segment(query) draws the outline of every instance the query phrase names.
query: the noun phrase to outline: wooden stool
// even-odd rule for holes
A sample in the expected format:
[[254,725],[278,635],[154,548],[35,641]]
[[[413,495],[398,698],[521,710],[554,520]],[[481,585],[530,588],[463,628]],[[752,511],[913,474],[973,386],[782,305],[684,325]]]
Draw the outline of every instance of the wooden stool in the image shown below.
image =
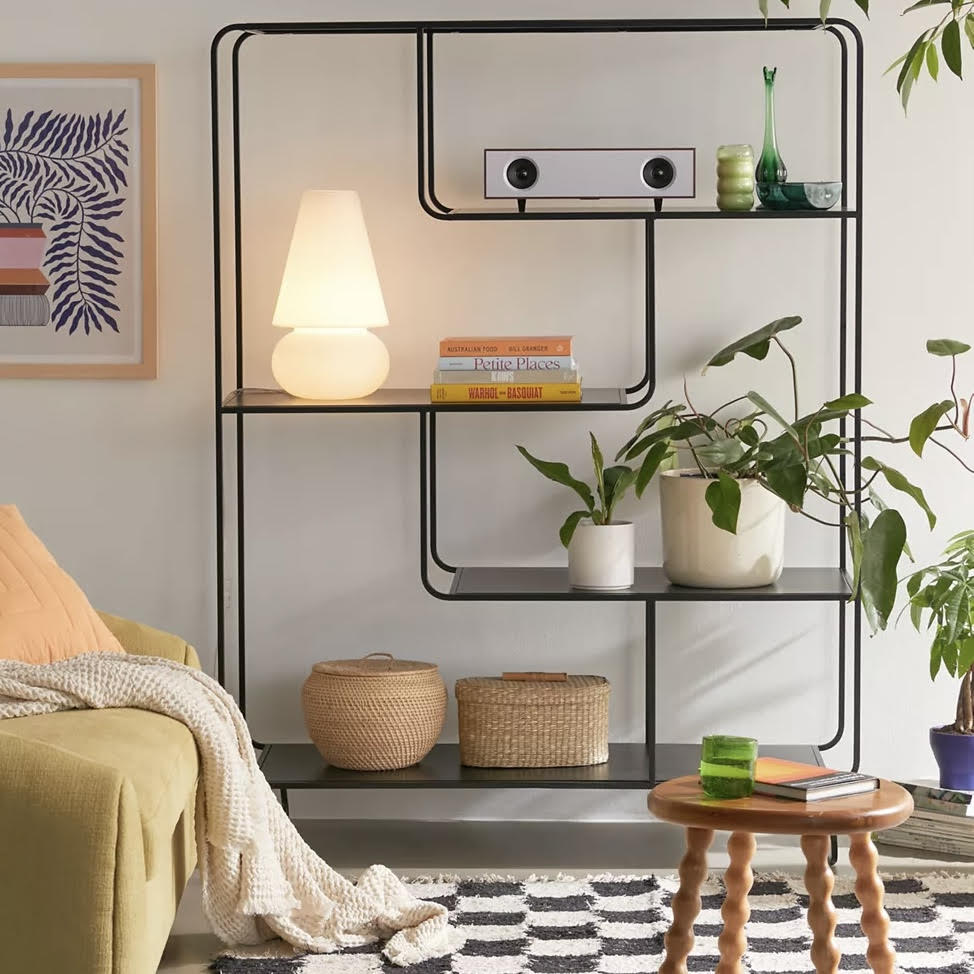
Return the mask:
[[906,790],[889,781],[881,781],[879,789],[866,795],[808,803],[758,796],[721,802],[705,797],[696,775],[673,779],[653,789],[648,802],[650,811],[659,819],[685,827],[687,850],[679,866],[680,886],[672,901],[673,921],[664,940],[666,954],[659,974],[687,974],[687,959],[694,945],[693,925],[701,909],[700,889],[707,876],[706,854],[716,829],[731,832],[728,844],[730,863],[725,875],[726,897],[721,912],[724,925],[718,942],[720,958],[716,974],[739,974],[747,943],[744,929],[750,915],[748,897],[753,881],[751,862],[756,846],[754,834],[798,835],[807,864],[804,880],[809,896],[808,922],[813,935],[811,955],[817,974],[836,974],[841,956],[834,939],[836,916],[831,897],[835,879],[828,863],[830,835],[850,835],[850,862],[856,874],[855,894],[862,908],[861,926],[868,941],[867,962],[875,974],[894,974],[895,954],[888,942],[889,918],[883,907],[884,888],[877,870],[878,856],[869,833],[901,824],[913,812],[913,800]]

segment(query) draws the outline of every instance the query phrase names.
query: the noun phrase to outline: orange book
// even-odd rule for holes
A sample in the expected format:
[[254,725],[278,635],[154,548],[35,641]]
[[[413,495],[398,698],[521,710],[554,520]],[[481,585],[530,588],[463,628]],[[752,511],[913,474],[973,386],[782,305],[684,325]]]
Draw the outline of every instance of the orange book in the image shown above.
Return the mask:
[[538,355],[571,356],[573,336],[496,336],[492,337],[453,337],[440,340],[440,356],[521,355]]
[[876,790],[880,784],[875,777],[854,772],[839,772],[829,768],[799,763],[777,758],[761,757],[756,761],[754,793],[803,801],[812,801],[849,796]]

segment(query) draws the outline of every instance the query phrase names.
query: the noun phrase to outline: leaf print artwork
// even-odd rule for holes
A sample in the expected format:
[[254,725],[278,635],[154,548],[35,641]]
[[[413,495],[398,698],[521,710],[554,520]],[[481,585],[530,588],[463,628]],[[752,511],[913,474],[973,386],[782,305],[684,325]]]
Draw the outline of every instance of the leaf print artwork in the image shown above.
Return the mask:
[[[117,292],[126,241],[118,224],[128,201],[130,160],[129,129],[126,109],[91,113],[30,109],[18,112],[9,107],[2,110],[2,132],[0,136],[0,299],[18,295],[21,309],[22,324],[40,324],[39,292],[50,304],[50,321],[57,332],[86,335],[107,330],[119,333],[121,312]],[[29,247],[20,240],[36,241],[39,227],[46,241],[40,268],[23,267]],[[0,308],[0,325],[12,323],[6,318],[17,311]]]

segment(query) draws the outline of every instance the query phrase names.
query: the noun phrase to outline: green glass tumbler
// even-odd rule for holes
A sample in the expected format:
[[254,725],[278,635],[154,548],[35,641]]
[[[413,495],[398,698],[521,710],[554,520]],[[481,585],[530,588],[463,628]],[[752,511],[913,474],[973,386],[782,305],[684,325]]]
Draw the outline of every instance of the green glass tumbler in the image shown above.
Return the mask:
[[735,799],[749,796],[753,793],[755,766],[759,742],[752,738],[721,735],[712,735],[703,738],[700,768],[701,785],[706,796],[715,799]]

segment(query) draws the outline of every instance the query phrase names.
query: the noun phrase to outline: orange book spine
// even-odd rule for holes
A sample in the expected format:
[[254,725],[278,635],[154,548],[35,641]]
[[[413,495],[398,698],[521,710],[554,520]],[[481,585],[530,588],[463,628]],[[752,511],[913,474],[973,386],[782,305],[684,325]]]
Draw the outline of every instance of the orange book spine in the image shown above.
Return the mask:
[[541,355],[570,356],[572,352],[572,336],[519,336],[515,337],[467,337],[442,339],[440,343],[440,356],[517,355]]

